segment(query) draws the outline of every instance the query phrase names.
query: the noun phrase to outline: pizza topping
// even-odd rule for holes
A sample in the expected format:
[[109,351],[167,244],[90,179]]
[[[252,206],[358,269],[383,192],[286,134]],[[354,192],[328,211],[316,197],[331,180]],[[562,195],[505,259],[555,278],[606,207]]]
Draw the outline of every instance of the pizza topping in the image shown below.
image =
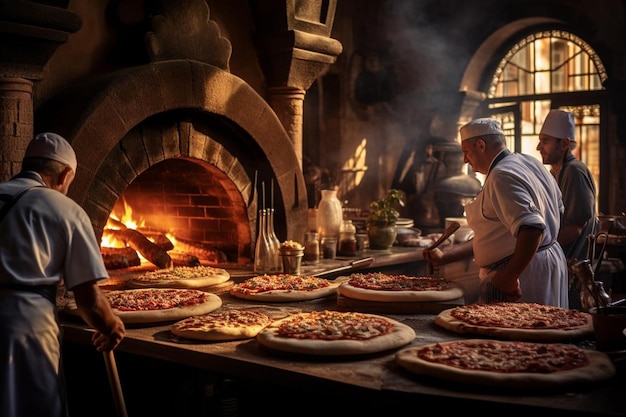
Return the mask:
[[391,332],[394,326],[391,322],[383,318],[359,313],[349,312],[323,311],[298,314],[282,321],[277,331],[278,335],[283,337],[301,339],[334,340],[340,340],[344,339],[353,340],[364,340],[369,339],[387,334]]
[[453,317],[463,322],[474,325],[499,327],[504,328],[543,329],[560,329],[586,325],[589,319],[579,311],[564,308],[532,303],[494,303],[492,304],[471,304],[453,308],[450,313]]
[[205,266],[197,266],[193,267],[183,266],[179,266],[172,269],[160,269],[143,273],[134,278],[135,281],[152,282],[154,281],[165,280],[171,281],[209,277],[218,275],[229,276],[228,272],[224,269]]
[[451,287],[451,283],[442,277],[426,276],[414,277],[403,275],[391,275],[379,273],[366,273],[368,274],[357,273],[350,275],[349,284],[355,287],[366,289],[381,291],[440,291],[445,290]]
[[138,290],[116,291],[110,291],[106,294],[110,301],[112,308],[122,311],[137,311],[158,310],[179,308],[197,305],[209,302],[212,294],[197,290],[169,289],[140,289]]
[[461,369],[505,373],[549,373],[579,368],[589,365],[589,359],[583,350],[578,347],[560,344],[548,344],[524,342],[482,341],[454,341],[452,342],[432,344],[416,350],[416,354],[420,359]]
[[246,310],[226,310],[219,312],[215,312],[204,315],[190,317],[179,322],[174,325],[177,330],[187,330],[206,331],[217,328],[228,327],[237,327],[260,326],[264,327],[271,323],[272,319],[267,315],[261,312]]
[[330,283],[325,279],[309,276],[302,276],[286,274],[279,274],[275,275],[264,275],[250,278],[241,283],[237,284],[231,289],[231,293],[237,293],[252,294],[278,290],[291,291],[311,291],[329,287]]

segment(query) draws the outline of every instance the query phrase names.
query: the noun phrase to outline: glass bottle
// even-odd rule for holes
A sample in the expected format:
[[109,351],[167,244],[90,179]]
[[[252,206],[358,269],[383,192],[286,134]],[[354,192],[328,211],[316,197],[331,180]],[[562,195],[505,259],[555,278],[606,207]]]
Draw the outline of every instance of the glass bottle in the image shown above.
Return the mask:
[[267,234],[271,249],[270,264],[269,270],[273,273],[278,273],[282,271],[282,266],[281,259],[279,254],[280,248],[280,242],[275,233],[274,224],[274,209],[267,209],[267,215],[268,219],[267,224]]
[[304,261],[311,264],[318,264],[320,260],[320,246],[317,232],[306,232],[305,235]]
[[356,228],[352,222],[352,220],[347,219],[342,222],[340,229],[340,236],[339,243],[338,254],[344,256],[355,256],[357,253]]
[[341,203],[337,197],[337,190],[332,190],[321,190],[321,199],[318,205],[317,216],[317,230],[319,239],[322,239],[326,237],[333,237],[339,240],[339,231],[342,221],[343,216]]
[[268,226],[267,228],[268,219],[266,209],[263,209],[258,211],[259,215],[257,238],[255,246],[254,265],[254,273],[264,274],[270,272],[271,259],[272,255],[272,250],[271,243],[267,235]]

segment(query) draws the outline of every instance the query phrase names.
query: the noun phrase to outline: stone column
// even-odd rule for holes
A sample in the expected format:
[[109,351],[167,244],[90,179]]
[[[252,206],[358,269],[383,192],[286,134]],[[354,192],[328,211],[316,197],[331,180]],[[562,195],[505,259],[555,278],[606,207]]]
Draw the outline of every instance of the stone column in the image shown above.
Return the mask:
[[268,102],[274,110],[290,137],[301,168],[302,166],[303,114],[303,105],[305,94],[305,90],[294,87],[272,87],[268,89]]
[[0,33],[0,111],[0,181],[7,180],[19,171],[24,152],[34,132],[33,82],[43,79],[43,69],[57,48],[68,40],[70,34],[76,32],[82,24],[80,18],[75,14],[66,10],[68,0],[14,1],[0,1],[0,23],[3,29]]
[[0,127],[0,181],[6,181],[19,172],[26,147],[33,134],[33,110],[32,95],[33,83],[26,79],[6,77],[0,77],[0,113],[2,120]]
[[256,46],[258,52],[260,64],[265,76],[268,89],[267,101],[274,110],[292,141],[302,168],[302,140],[303,104],[305,93],[315,80],[333,63],[342,51],[342,45],[336,40],[330,38],[337,0],[311,0],[304,2],[296,2],[289,0],[251,0],[250,3],[258,32]]

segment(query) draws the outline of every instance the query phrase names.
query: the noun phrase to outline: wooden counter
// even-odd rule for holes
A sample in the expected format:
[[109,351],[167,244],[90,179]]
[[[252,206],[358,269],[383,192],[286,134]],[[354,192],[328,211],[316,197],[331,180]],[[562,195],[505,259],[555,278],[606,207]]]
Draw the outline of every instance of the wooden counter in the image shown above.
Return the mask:
[[[237,415],[294,415],[294,407],[309,415],[331,411],[331,415],[348,412],[353,415],[405,410],[466,413],[476,411],[483,415],[501,415],[507,412],[548,413],[552,416],[626,416],[626,401],[623,396],[626,383],[625,370],[621,368],[613,379],[594,385],[553,392],[514,392],[487,388],[460,386],[414,375],[398,367],[393,360],[397,350],[363,357],[331,358],[310,357],[267,351],[253,340],[214,343],[183,340],[172,335],[167,324],[148,327],[128,328],[126,337],[115,353],[130,415],[171,415],[173,407],[178,416],[220,415],[208,412],[206,394],[200,399],[176,391],[189,385],[200,384],[204,391],[214,392],[217,380],[236,384],[236,391],[231,386],[230,401],[236,401]],[[88,389],[80,394],[84,407],[89,408],[92,416],[98,415],[92,408],[94,401],[106,404],[107,386],[99,388],[101,399],[91,399],[93,380],[106,381],[103,374],[95,378],[83,356],[76,356],[76,351],[87,352],[97,364],[99,359],[90,346],[91,332],[80,322],[68,319],[63,323],[65,360],[70,382],[79,368],[92,378]],[[224,292],[219,294],[225,306],[256,308],[278,318],[287,314],[310,310],[338,309],[336,297],[297,303],[280,303],[260,304],[237,299]],[[463,337],[439,328],[433,324],[434,314],[385,314],[412,327],[418,335],[413,342],[403,348]],[[593,341],[585,340],[576,344],[593,349]],[[456,301],[439,304],[440,309],[453,307]],[[187,411],[180,410],[181,403],[186,403]],[[192,408],[196,402],[206,405]],[[222,397],[217,403],[225,405]],[[159,389],[167,391],[158,395]]]

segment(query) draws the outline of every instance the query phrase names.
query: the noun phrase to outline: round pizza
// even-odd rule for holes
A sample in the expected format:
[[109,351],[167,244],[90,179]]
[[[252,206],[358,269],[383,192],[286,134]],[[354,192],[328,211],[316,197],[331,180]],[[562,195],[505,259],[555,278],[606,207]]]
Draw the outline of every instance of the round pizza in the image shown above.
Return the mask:
[[128,280],[126,284],[132,288],[199,288],[222,284],[230,279],[230,274],[225,269],[206,266],[196,266],[192,267],[186,266],[178,266],[170,269],[159,269],[142,273]]
[[170,329],[173,334],[180,337],[197,340],[208,341],[219,341],[236,340],[254,338],[259,332],[273,321],[271,317],[262,312],[244,309],[229,309],[231,310],[216,311],[203,315],[189,317],[173,324]]
[[416,374],[429,376],[448,381],[466,384],[519,389],[541,389],[568,386],[573,384],[592,383],[610,378],[617,372],[608,355],[598,351],[580,348],[568,344],[478,339],[470,339],[435,343],[417,347],[408,348],[396,353],[395,360],[400,366]]
[[[221,307],[222,299],[217,295],[199,290],[189,289],[145,288],[145,289],[112,290],[104,292],[111,304],[113,311],[125,324],[150,324],[181,320],[190,316],[207,314]],[[75,302],[67,303],[66,310],[75,316],[78,312]]]
[[259,344],[271,349],[292,353],[327,356],[332,355],[354,355],[375,353],[401,347],[413,341],[416,335],[412,328],[395,320],[382,316],[370,314],[351,312],[323,311],[313,311],[300,313],[275,321],[261,331],[256,338]]
[[545,342],[558,342],[593,336],[593,326],[591,314],[576,310],[533,303],[524,303],[502,302],[489,304],[472,304],[456,307],[442,311],[435,318],[435,323],[440,326],[456,333],[469,333],[494,337],[500,339]]
[[411,302],[444,301],[453,300],[463,296],[463,291],[461,287],[441,277],[429,276],[421,276],[415,277],[403,275],[393,275],[377,272],[373,273],[353,273],[342,282],[338,289],[339,294],[349,298],[368,301],[395,302]]
[[274,275],[262,275],[250,278],[240,283],[234,285],[230,290],[230,294],[238,298],[256,301],[271,302],[285,302],[304,301],[336,295],[337,288],[341,282],[337,281],[332,281],[317,277],[286,274],[276,274]]

